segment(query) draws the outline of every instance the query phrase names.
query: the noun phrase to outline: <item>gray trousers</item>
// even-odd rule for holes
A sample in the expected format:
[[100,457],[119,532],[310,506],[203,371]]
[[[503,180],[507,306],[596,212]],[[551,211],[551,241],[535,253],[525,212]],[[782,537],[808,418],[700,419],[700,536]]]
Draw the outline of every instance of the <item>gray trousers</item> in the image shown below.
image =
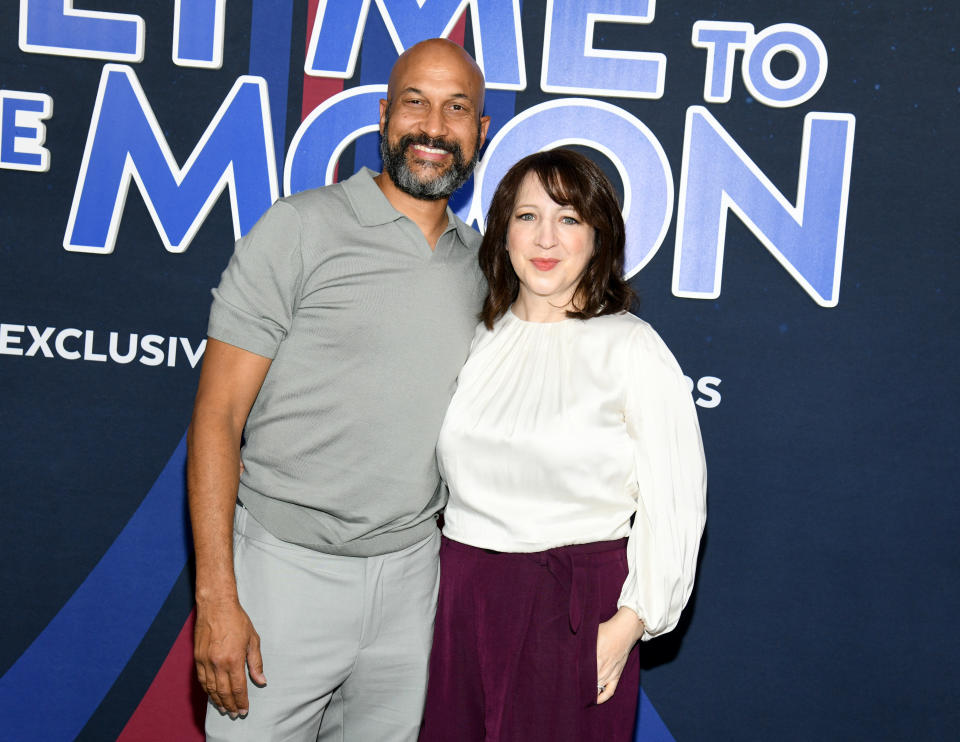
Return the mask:
[[437,597],[439,532],[399,552],[373,557],[348,557],[325,554],[278,540],[263,528],[244,508],[238,506],[234,524],[234,563],[240,601],[260,636],[266,686],[259,688],[247,678],[250,710],[246,718],[232,720],[208,703],[205,729],[208,741],[251,742],[380,742],[416,740],[421,720]]

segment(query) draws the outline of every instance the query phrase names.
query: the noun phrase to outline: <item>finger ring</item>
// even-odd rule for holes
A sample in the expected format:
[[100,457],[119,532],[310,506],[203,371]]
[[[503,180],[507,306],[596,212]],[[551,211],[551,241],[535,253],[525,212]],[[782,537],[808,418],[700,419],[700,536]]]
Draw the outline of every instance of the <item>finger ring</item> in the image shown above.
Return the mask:
[[604,692],[606,685],[607,684],[603,684],[597,683],[597,688],[598,694],[600,694]]

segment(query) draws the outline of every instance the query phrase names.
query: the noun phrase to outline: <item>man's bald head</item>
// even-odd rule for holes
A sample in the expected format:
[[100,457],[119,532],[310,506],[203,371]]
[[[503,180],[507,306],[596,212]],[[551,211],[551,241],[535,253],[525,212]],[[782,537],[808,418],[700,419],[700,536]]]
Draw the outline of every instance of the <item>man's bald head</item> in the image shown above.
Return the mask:
[[486,138],[490,118],[482,115],[484,96],[483,76],[475,61],[459,46],[445,39],[431,39],[416,44],[401,55],[394,66],[389,79],[387,99],[380,101],[381,156],[387,180],[378,181],[387,190],[394,186],[407,195],[423,200],[444,200],[468,179],[479,158],[480,149]]
[[388,105],[392,105],[396,95],[408,87],[407,80],[412,71],[416,70],[416,74],[428,74],[439,77],[446,77],[459,81],[464,88],[463,93],[473,101],[478,117],[482,114],[485,90],[483,73],[473,58],[458,44],[442,38],[433,38],[419,42],[402,53],[392,68],[388,83]]

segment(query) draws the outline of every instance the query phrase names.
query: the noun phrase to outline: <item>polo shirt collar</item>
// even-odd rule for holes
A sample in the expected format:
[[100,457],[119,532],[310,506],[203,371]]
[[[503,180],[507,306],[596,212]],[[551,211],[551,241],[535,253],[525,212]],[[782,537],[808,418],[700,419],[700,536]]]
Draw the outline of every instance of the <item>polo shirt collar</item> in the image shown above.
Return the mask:
[[[381,226],[406,216],[393,207],[373,179],[376,174],[367,167],[363,167],[341,184],[361,226]],[[447,232],[451,228],[455,228],[462,244],[470,244],[472,237],[472,229],[457,218],[448,206],[446,210],[448,221]]]
[[459,238],[464,245],[470,245],[475,243],[477,232],[463,221],[457,218],[448,205],[447,212],[451,221],[457,230]]

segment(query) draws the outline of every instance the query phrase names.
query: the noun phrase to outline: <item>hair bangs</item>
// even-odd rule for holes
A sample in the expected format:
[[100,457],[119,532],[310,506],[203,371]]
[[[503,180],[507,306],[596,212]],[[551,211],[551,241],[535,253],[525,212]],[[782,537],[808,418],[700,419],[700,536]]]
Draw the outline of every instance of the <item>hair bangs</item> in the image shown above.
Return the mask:
[[487,216],[487,227],[478,257],[481,269],[488,282],[488,291],[480,317],[488,328],[505,313],[518,294],[519,283],[505,248],[509,224],[520,188],[527,175],[534,173],[547,194],[555,203],[574,209],[582,221],[594,228],[594,253],[578,285],[574,306],[566,312],[568,316],[583,319],[630,309],[633,293],[623,278],[625,242],[624,223],[615,189],[599,167],[587,157],[568,149],[559,148],[535,153],[517,162],[505,175],[495,190]]

